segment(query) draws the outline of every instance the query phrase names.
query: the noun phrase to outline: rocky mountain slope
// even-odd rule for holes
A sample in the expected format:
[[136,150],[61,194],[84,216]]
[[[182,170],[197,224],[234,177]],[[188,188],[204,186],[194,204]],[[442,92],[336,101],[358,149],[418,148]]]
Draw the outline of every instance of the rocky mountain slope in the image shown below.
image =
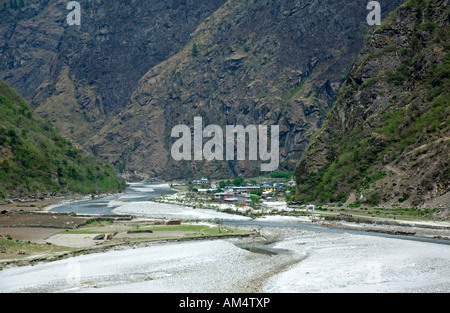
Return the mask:
[[339,202],[356,205],[381,204],[408,206],[428,205],[441,197],[440,207],[449,207],[450,175],[449,157],[450,153],[450,53],[449,0],[409,0],[395,11],[376,31],[351,68],[346,81],[339,93],[338,100],[320,130],[313,137],[296,170],[298,186],[298,200],[320,202]]
[[[367,2],[359,0],[255,0],[221,0],[207,1],[179,0],[91,1],[82,3],[82,26],[68,26],[66,22],[66,0],[30,0],[20,9],[0,10],[0,75],[36,107],[39,114],[52,122],[58,130],[88,150],[103,157],[122,171],[125,176],[178,178],[201,174],[220,177],[232,175],[248,176],[260,174],[257,162],[174,162],[170,156],[171,139],[170,132],[175,125],[184,124],[192,126],[194,116],[201,116],[205,125],[280,125],[280,169],[294,170],[313,133],[318,129],[334,101],[349,68],[374,28],[366,24]],[[383,18],[404,0],[394,0],[382,5]]]
[[73,146],[71,142],[59,134],[52,125],[47,123],[35,113],[21,96],[7,84],[0,79],[0,198],[41,194],[68,193],[93,194],[108,192],[115,192],[123,190],[125,186],[124,182],[117,176],[117,172],[108,164],[85,155],[83,151]]
[[[336,94],[353,60],[362,48],[370,30],[366,23],[367,4],[360,1],[263,1],[230,0],[200,24],[182,50],[170,58],[154,67],[143,76],[133,94],[129,105],[94,137],[92,147],[125,172],[167,178],[179,178],[202,174],[212,177],[226,177],[230,175],[250,176],[259,174],[258,162],[240,161],[210,161],[174,162],[170,154],[171,143],[170,132],[175,125],[189,125],[192,129],[194,117],[202,117],[204,127],[208,125],[280,125],[280,169],[294,170],[313,132],[317,129],[336,98]],[[402,1],[394,1],[385,7],[385,12],[393,9]]]
[[27,0],[24,8],[0,10],[0,76],[20,92],[37,110],[42,117],[52,121],[59,131],[80,144],[85,145],[93,134],[126,106],[138,81],[149,69],[165,60],[180,50],[201,21],[222,5],[225,0],[171,0],[167,1],[149,0],[80,1],[81,9],[81,26],[69,26],[65,20],[69,12],[66,8],[69,1],[63,0]]

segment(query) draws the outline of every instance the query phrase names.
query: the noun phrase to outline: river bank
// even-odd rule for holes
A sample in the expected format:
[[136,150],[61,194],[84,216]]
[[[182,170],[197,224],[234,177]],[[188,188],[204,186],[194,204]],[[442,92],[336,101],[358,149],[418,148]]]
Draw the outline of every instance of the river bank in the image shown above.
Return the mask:
[[363,236],[346,233],[329,233],[297,230],[290,228],[273,228],[255,227],[262,237],[256,238],[203,240],[197,241],[141,243],[131,247],[119,247],[100,253],[82,255],[49,263],[41,263],[30,266],[7,268],[0,272],[0,292],[12,292],[123,293],[258,293],[345,292],[423,292],[430,293],[450,291],[450,246],[380,237]]
[[203,222],[183,222],[179,220],[160,219],[121,215],[79,215],[71,213],[39,212],[29,212],[22,211],[0,215],[0,268],[54,261],[59,259],[93,253],[102,253],[117,247],[134,248],[138,245],[150,242],[160,242],[199,240],[206,239],[241,238],[258,235],[255,231],[248,231],[235,227]]
[[[298,227],[300,223],[325,227],[329,229],[339,229],[370,233],[385,234],[405,238],[430,238],[438,242],[450,244],[450,223],[443,221],[397,221],[375,217],[370,219],[341,214],[337,215],[322,215],[322,212],[309,212],[289,208],[283,201],[273,201],[267,203],[268,208],[265,214],[255,214],[244,207],[238,207],[228,204],[204,205],[193,200],[185,201],[182,192],[175,191],[167,184],[148,185],[136,183],[128,186],[126,193],[94,198],[83,196],[72,198],[49,199],[41,205],[29,208],[21,206],[10,210],[10,214],[0,214],[0,233],[4,236],[9,235],[16,240],[40,244],[56,243],[65,246],[67,242],[51,242],[61,230],[74,229],[85,224],[87,220],[95,218],[92,214],[96,213],[102,216],[110,215],[116,220],[121,218],[136,221],[140,216],[144,221],[158,219],[164,220],[177,219],[188,221],[209,221],[215,223],[219,221],[227,221],[241,226],[262,224],[268,221],[275,222],[287,222],[280,227]],[[79,248],[95,244],[91,239],[81,238],[68,245],[74,245]],[[173,192],[160,197],[159,189]]]
[[[40,230],[41,246],[49,250],[32,252],[42,256],[37,262],[24,263],[20,266],[7,267],[0,271],[0,292],[251,292],[429,292],[450,292],[450,247],[448,240],[435,238],[448,236],[448,225],[431,221],[401,225],[402,221],[355,222],[341,216],[339,220],[327,220],[316,215],[296,215],[269,214],[262,216],[247,216],[243,214],[234,214],[226,208],[222,211],[178,204],[155,202],[155,196],[161,192],[150,185],[133,185],[126,193],[95,200],[81,200],[46,212],[18,213],[17,221],[9,220],[10,225],[6,223],[11,213],[0,216],[4,226],[22,226],[18,227],[4,227],[8,233],[17,232],[8,243],[16,243],[14,236],[22,236],[18,243],[25,244]],[[42,223],[58,224],[60,228],[39,227],[21,224],[27,214],[31,225],[39,217]],[[246,231],[251,236],[216,236],[217,232],[226,233],[226,229]],[[172,229],[174,237],[170,238],[162,224],[176,220],[181,224]],[[194,233],[205,235],[205,226],[214,227],[215,234],[189,238]],[[84,215],[79,212],[107,212],[113,215]],[[19,254],[16,248],[14,257],[33,258],[31,254]],[[421,236],[429,236],[430,242],[420,242]],[[114,237],[122,241],[110,246]],[[90,228],[78,227],[89,223]],[[102,233],[102,239],[93,240]],[[169,194],[165,198],[175,197]]]
[[[151,202],[174,205],[190,207],[195,209],[210,210],[221,213],[228,213],[242,216],[253,219],[263,219],[269,217],[275,218],[279,217],[293,222],[312,223],[326,227],[371,232],[375,232],[393,235],[423,237],[441,239],[450,241],[450,222],[446,220],[420,219],[422,220],[403,220],[373,216],[368,217],[349,214],[333,213],[318,210],[313,211],[296,207],[290,207],[285,201],[264,201],[265,209],[253,209],[249,207],[237,206],[233,204],[215,203],[195,200],[186,198],[184,192],[179,192],[169,196],[158,197]],[[126,211],[131,214],[134,211]]]

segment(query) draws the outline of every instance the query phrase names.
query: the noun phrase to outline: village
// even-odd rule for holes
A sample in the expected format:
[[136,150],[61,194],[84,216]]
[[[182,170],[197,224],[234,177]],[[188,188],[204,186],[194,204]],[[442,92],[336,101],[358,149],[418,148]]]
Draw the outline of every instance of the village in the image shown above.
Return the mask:
[[171,195],[164,195],[150,201],[171,204],[177,204],[194,208],[209,209],[217,211],[248,216],[256,218],[268,215],[285,215],[305,218],[315,222],[319,220],[337,221],[364,222],[371,224],[380,221],[390,224],[395,224],[412,220],[437,220],[432,214],[438,209],[432,209],[401,206],[395,203],[383,207],[364,204],[354,199],[350,199],[345,203],[326,204],[322,203],[302,203],[295,199],[298,188],[292,172],[275,172],[271,175],[245,179],[238,177],[231,180],[211,180],[205,177],[187,181],[175,181],[170,184],[171,188],[179,192]]
[[[265,181],[259,184],[255,181],[248,183],[239,177],[231,181],[209,181],[208,177],[192,181],[193,187],[190,189],[195,192],[194,197],[202,198],[210,200],[215,200],[222,203],[231,203],[243,206],[247,206],[260,203],[264,201],[273,201],[282,198],[284,199],[286,195],[290,195],[293,191],[291,187],[296,187],[296,182],[291,179],[288,183],[267,182]],[[193,196],[193,192],[187,196]]]
[[305,211],[315,211],[316,205],[303,205],[294,201],[296,189],[296,183],[294,179],[287,177],[276,179],[259,180],[253,179],[247,182],[241,177],[234,178],[233,180],[213,180],[203,177],[203,178],[185,182],[173,182],[170,186],[180,192],[170,196],[164,196],[152,201],[186,205],[198,208],[206,208],[233,213],[256,216],[266,214],[275,214],[284,212]]

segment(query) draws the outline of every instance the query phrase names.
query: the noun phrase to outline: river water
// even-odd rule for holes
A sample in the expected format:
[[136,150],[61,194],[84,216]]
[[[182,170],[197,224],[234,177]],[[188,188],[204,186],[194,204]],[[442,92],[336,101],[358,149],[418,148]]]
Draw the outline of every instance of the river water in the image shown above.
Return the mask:
[[74,212],[78,214],[111,215],[115,214],[113,210],[127,204],[133,204],[138,205],[152,199],[165,195],[170,195],[177,192],[173,190],[166,184],[152,184],[128,183],[124,193],[104,197],[99,199],[75,201],[55,207],[51,211],[55,212],[66,213]]
[[78,201],[66,204],[54,208],[50,211],[64,213],[73,212],[79,214],[118,215],[130,215],[154,218],[162,218],[207,221],[214,221],[220,220],[223,224],[233,226],[249,226],[271,228],[291,228],[303,231],[309,231],[327,233],[346,233],[358,235],[383,237],[419,241],[450,245],[450,241],[442,239],[412,236],[392,235],[383,233],[369,232],[361,230],[354,230],[321,226],[293,217],[267,216],[263,218],[254,219],[240,215],[218,212],[213,210],[193,208],[185,206],[159,203],[148,201],[164,195],[171,195],[177,192],[169,187],[167,184],[156,184],[130,183],[123,194],[113,195],[98,199]]
[[257,219],[209,210],[195,209],[183,206],[156,203],[149,200],[163,194],[175,193],[166,185],[129,184],[125,193],[94,200],[80,201],[53,208],[54,212],[73,212],[81,214],[123,214],[159,218],[173,218],[197,220],[222,220],[224,224],[256,227],[266,239],[269,250],[263,247],[260,239],[251,238],[171,242],[153,242],[133,247],[115,248],[106,252],[83,255],[62,260],[21,267],[8,268],[0,271],[0,292],[71,292],[170,293],[259,292],[270,293],[337,292],[450,292],[450,246],[441,242],[422,242],[415,238],[404,238],[378,234],[323,227],[288,217],[273,216]]

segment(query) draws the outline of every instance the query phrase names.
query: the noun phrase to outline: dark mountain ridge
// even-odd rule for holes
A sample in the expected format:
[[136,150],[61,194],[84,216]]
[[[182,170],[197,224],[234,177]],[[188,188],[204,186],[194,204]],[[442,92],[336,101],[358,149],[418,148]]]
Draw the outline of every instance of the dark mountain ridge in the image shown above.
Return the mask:
[[[35,0],[18,10],[1,11],[0,35],[4,40],[0,47],[0,75],[29,99],[40,115],[51,121],[61,133],[78,143],[86,150],[99,155],[119,169],[127,177],[156,177],[167,179],[204,175],[218,177],[234,175],[251,176],[260,174],[258,162],[241,161],[219,162],[174,162],[170,157],[170,131],[176,124],[192,125],[194,116],[202,116],[205,125],[280,125],[280,170],[294,170],[313,133],[318,129],[334,101],[349,68],[374,28],[367,25],[367,2],[359,0],[314,0],[246,1],[242,0],[200,1],[175,0],[169,1],[91,1],[82,3],[82,22],[80,27],[68,26],[66,22],[66,0]],[[382,5],[383,17],[404,1],[396,0]]]
[[36,0],[20,10],[4,10],[0,12],[0,60],[0,72],[2,77],[22,94],[36,109],[41,116],[52,121],[60,132],[83,145],[89,140],[91,135],[125,107],[139,79],[151,68],[174,54],[184,46],[190,35],[201,21],[223,4],[224,0],[201,1],[183,0],[158,1],[154,0],[120,1],[81,1],[81,26],[69,26],[65,20],[70,11],[66,9],[68,1],[56,0]]
[[[280,170],[294,170],[313,132],[317,129],[336,98],[336,94],[349,66],[363,46],[370,29],[366,24],[367,8],[358,1],[292,1],[229,1],[208,18],[192,33],[189,41],[180,52],[153,68],[143,76],[133,94],[129,106],[99,132],[98,136],[94,137],[92,147],[106,157],[108,161],[122,169],[124,173],[163,178],[180,178],[203,174],[212,177],[224,177],[232,175],[249,176],[260,175],[258,162],[243,161],[215,162],[174,162],[170,155],[170,148],[173,141],[170,137],[170,130],[177,125],[189,125],[192,129],[194,117],[201,116],[205,125],[280,125]],[[388,6],[394,10],[395,2]]]

